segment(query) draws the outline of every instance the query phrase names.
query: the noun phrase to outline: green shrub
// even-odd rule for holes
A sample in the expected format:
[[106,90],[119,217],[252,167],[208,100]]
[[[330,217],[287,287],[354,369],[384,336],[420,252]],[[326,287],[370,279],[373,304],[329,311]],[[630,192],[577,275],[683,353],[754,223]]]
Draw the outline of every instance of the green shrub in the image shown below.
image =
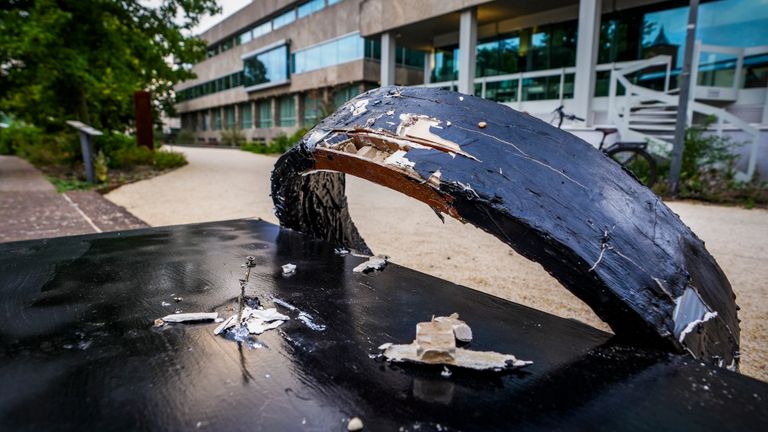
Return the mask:
[[133,146],[119,148],[110,152],[109,163],[109,168],[127,168],[139,165],[153,165],[153,151],[145,147],[141,147],[134,144]]
[[178,133],[176,139],[176,144],[193,144],[195,140],[194,132],[188,129],[181,129]]
[[108,178],[108,164],[109,158],[105,155],[103,151],[99,150],[98,154],[94,160],[94,169],[96,180],[101,183],[107,182]]
[[27,160],[34,165],[39,166],[62,165],[70,165],[81,159],[78,136],[75,132],[66,130],[59,132],[47,134],[39,128],[14,121],[8,128],[0,130],[0,154],[16,155]]
[[250,142],[246,143],[241,146],[241,150],[261,154],[282,154],[297,144],[309,129],[303,128],[298,130],[293,134],[289,136],[281,133],[268,143],[266,144]]
[[97,186],[85,181],[69,179],[63,179],[55,177],[48,177],[48,179],[54,186],[59,193],[71,191],[90,190]]
[[241,129],[234,128],[236,129],[225,129],[221,131],[221,145],[236,146],[246,142],[246,138]]
[[[678,197],[720,203],[730,203],[741,204],[751,208],[759,204],[768,203],[768,188],[765,183],[757,181],[743,183],[734,180],[734,165],[739,156],[733,151],[743,143],[736,143],[726,137],[720,137],[706,132],[714,119],[710,118],[703,124],[690,127],[686,130],[684,151],[681,169]],[[670,163],[667,156],[658,166],[661,180],[653,188],[654,192],[662,196],[670,193],[667,180],[669,175]]]
[[154,152],[153,162],[156,167],[162,169],[166,169],[180,167],[185,165],[188,163],[185,156],[182,153],[164,150],[158,150]]

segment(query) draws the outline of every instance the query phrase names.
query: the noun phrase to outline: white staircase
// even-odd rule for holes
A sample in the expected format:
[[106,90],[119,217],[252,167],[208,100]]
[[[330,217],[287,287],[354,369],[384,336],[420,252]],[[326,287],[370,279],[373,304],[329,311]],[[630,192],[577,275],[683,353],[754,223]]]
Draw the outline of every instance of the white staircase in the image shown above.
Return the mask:
[[[657,70],[664,65],[669,72],[671,60],[670,56],[657,56],[625,68],[612,70],[609,93],[609,120],[620,130],[622,141],[647,141],[651,151],[671,151],[674,135],[679,97],[676,89],[669,91],[669,73],[666,74],[665,91],[654,90],[631,83],[629,76],[642,70],[652,68]],[[687,117],[689,126],[695,114],[715,118],[716,133],[722,134],[723,129],[734,129],[744,131],[751,139],[750,155],[746,171],[736,173],[736,180],[749,181],[754,175],[757,157],[759,133],[757,129],[725,110],[693,100],[689,101]],[[624,91],[623,95],[619,95],[620,89]]]

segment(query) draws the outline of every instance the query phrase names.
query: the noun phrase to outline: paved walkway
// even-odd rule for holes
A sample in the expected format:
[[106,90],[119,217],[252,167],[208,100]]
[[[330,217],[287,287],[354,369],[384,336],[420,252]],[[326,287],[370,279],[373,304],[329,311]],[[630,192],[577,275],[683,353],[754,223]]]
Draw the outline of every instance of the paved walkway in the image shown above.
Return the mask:
[[[605,325],[586,306],[567,291],[538,265],[515,253],[495,238],[469,225],[464,225],[447,217],[443,225],[427,206],[391,190],[348,176],[347,190],[352,216],[362,235],[375,252],[391,255],[395,262],[466,286],[561,316],[574,318],[605,329]],[[276,158],[232,150],[192,148],[176,148],[188,155],[189,165],[165,175],[122,187],[105,196],[154,226],[249,217],[259,217],[275,223],[269,191],[270,173]],[[683,202],[673,202],[668,205],[703,239],[732,282],[741,307],[743,356],[741,371],[768,381],[768,217],[768,211],[709,206]]]
[[5,242],[99,232],[140,228],[148,226],[124,209],[106,200],[95,191],[80,191],[58,194],[52,184],[45,179],[41,172],[20,158],[0,155],[0,242]]

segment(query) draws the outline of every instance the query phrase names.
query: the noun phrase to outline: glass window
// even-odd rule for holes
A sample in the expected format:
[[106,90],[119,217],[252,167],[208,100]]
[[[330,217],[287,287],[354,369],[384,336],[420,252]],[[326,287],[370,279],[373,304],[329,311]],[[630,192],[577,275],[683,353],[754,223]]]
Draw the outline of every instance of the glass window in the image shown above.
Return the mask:
[[357,34],[353,34],[342,38],[294,52],[292,56],[292,65],[294,73],[302,73],[327,67],[363,58],[365,47],[365,40]]
[[340,107],[345,103],[359,94],[358,89],[359,91],[359,86],[348,86],[337,90],[334,94],[334,107]]
[[212,130],[220,130],[222,126],[222,121],[221,110],[217,108],[216,107],[213,111],[214,115],[214,124]]
[[243,60],[244,67],[243,72],[243,84],[247,87],[268,83],[279,83],[288,80],[288,52],[287,45],[284,45]]
[[495,82],[490,82],[486,83],[486,91],[485,98],[491,100],[498,102],[517,102],[518,79],[513,80],[507,80]]
[[239,44],[244,44],[252,40],[253,36],[252,37],[252,32],[253,31],[249,30],[244,32],[239,35]]
[[324,0],[312,0],[308,2],[303,4],[298,7],[298,18],[302,18],[314,13],[324,8]]
[[434,60],[434,68],[433,66],[431,81],[434,82],[456,80],[458,76],[458,58],[459,52],[458,48],[447,48],[445,49],[436,49],[433,54]]
[[[480,41],[476,48],[476,77],[490,76],[574,66],[575,64],[576,34],[577,24],[575,20],[566,22],[530,28]],[[431,74],[433,82],[457,80],[459,51],[458,46],[449,46],[436,49],[433,54],[433,67]]]
[[744,58],[744,65],[742,81],[744,88],[765,88],[768,84],[768,54],[763,54],[761,55],[748,56]]
[[311,93],[307,93],[303,95],[304,105],[304,116],[303,121],[305,127],[310,127],[316,124],[320,118],[322,109],[322,103],[321,98]]
[[396,47],[396,56],[396,64],[400,65],[404,65],[417,67],[424,68],[424,52],[416,50],[409,49],[405,47]]
[[241,129],[249,129],[253,127],[253,119],[252,104],[249,102],[240,105],[241,125]]
[[281,97],[278,101],[279,111],[279,127],[292,127],[296,125],[296,113],[295,100],[294,96],[290,95]]
[[[670,8],[666,2],[659,5],[636,8],[613,13],[603,17],[601,26],[598,63],[638,60],[658,55],[670,55],[673,60],[673,67],[681,68],[686,33],[688,6]],[[742,47],[768,45],[768,8],[764,7],[764,0],[724,0],[706,2],[700,5],[698,19],[696,39],[706,44]],[[706,81],[718,80],[713,73],[709,76],[698,78]]]
[[226,122],[226,129],[235,129],[237,125],[236,122],[235,107],[233,106],[229,106],[225,108]]
[[296,14],[294,9],[291,10],[277,17],[272,20],[273,29],[277,29],[288,24],[292,23],[296,18]]
[[254,39],[270,32],[272,28],[272,24],[270,20],[266,22],[261,24],[253,28],[252,32],[252,36]]
[[228,39],[221,43],[220,48],[220,52],[222,52],[231,49],[233,46],[233,40],[235,39]]
[[204,112],[203,115],[203,120],[201,126],[201,131],[207,131],[210,125],[210,116],[208,112]]
[[380,38],[366,38],[365,43],[364,54],[366,58],[379,59],[381,58],[381,49]]
[[343,0],[328,0],[328,5],[332,5],[341,1]]
[[272,128],[272,107],[271,100],[264,100],[259,103],[259,128]]
[[508,74],[519,72],[518,59],[520,48],[520,36],[512,36],[484,42],[478,44],[476,50],[476,76],[478,77]]

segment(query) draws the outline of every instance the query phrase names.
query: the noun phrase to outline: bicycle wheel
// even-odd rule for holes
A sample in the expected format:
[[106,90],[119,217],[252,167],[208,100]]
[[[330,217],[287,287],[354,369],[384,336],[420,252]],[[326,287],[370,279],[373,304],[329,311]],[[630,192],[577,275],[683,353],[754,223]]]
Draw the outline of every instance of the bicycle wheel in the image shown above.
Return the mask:
[[642,149],[619,148],[609,150],[605,153],[612,159],[622,166],[626,170],[633,174],[641,183],[650,188],[656,183],[657,177],[655,161],[652,156]]

